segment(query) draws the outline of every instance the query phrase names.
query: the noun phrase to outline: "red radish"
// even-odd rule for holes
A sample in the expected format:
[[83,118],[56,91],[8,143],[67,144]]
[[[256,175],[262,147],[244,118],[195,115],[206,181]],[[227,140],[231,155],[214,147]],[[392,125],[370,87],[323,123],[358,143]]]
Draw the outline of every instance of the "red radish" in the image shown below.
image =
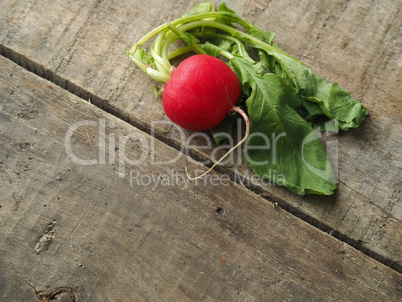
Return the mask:
[[246,123],[246,133],[244,138],[236,145],[232,148],[206,172],[199,176],[192,178],[187,174],[190,179],[196,179],[201,177],[208,173],[218,164],[247,139],[249,132],[249,119],[242,109],[236,106],[239,100],[241,92],[241,86],[239,80],[236,75],[226,63],[210,55],[194,55],[185,60],[179,65],[177,69],[172,69],[169,81],[165,86],[163,92],[163,106],[166,114],[173,122],[182,127],[191,130],[207,130],[218,126],[229,112],[237,112],[242,115]]
[[211,129],[219,125],[225,117],[233,108],[238,102],[241,94],[241,86],[239,80],[236,75],[226,63],[212,56],[200,54],[192,56],[184,60],[173,73],[164,88],[163,93],[163,106],[166,114],[172,122],[186,129],[199,131]]

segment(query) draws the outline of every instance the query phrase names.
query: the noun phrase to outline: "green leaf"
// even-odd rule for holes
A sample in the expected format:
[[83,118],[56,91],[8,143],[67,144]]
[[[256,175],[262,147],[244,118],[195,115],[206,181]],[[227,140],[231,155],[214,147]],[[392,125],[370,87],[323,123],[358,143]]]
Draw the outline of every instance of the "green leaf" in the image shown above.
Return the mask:
[[230,114],[225,117],[225,118],[218,126],[210,130],[211,135],[212,134],[215,141],[217,145],[221,145],[226,142],[228,138],[233,137],[233,129],[236,122],[239,118],[239,115]]
[[152,55],[148,52],[142,48],[140,47],[138,47],[138,48],[134,54],[134,57],[142,61],[146,64],[150,66],[152,66],[154,62],[154,59]]
[[206,0],[197,5],[184,15],[183,16],[183,17],[196,15],[198,14],[215,11],[215,8],[212,2],[208,0]]
[[341,89],[337,83],[331,84],[326,81],[311,71],[308,67],[298,60],[290,56],[285,54],[278,48],[265,49],[258,45],[260,56],[260,61],[267,69],[281,77],[287,84],[292,85],[301,96],[306,100],[317,104],[309,104],[303,101],[303,104],[309,113],[310,117],[317,117],[321,114],[321,119],[326,116],[327,120],[336,119],[340,130],[346,130],[358,127],[365,118],[368,113],[367,108],[351,97],[348,93]]
[[245,158],[252,169],[261,177],[280,184],[297,194],[302,195],[307,193],[331,195],[336,187],[335,177],[325,151],[315,131],[294,109],[300,106],[300,100],[293,88],[289,86],[278,76],[272,73],[261,76],[257,73],[250,62],[239,57],[235,57],[231,62],[240,78],[243,86],[250,87],[249,97],[246,101],[251,125],[250,137],[247,146]]
[[367,108],[351,97],[348,93],[341,89],[337,83],[330,84],[316,76],[317,82],[317,92],[312,96],[306,96],[302,93],[305,99],[318,104],[321,110],[329,117],[337,120],[339,129],[346,130],[358,127],[364,119],[368,112]]
[[216,57],[218,54],[222,49],[216,45],[209,42],[206,42],[202,47],[203,50],[209,55]]
[[218,8],[219,13],[220,12],[224,12],[232,14],[237,16],[234,10],[231,9],[227,7],[225,3],[224,2],[220,4]]
[[249,34],[254,37],[270,45],[271,45],[275,35],[275,33],[267,31],[262,31],[255,27],[250,31],[249,30]]
[[127,52],[125,53],[141,70],[146,73],[147,72],[147,68],[152,67],[153,69],[154,65],[154,60],[153,56],[141,47],[138,47],[133,55],[132,55]]
[[233,44],[234,42],[229,41],[225,39],[216,38],[215,40],[214,38],[214,43],[220,48],[226,51],[228,51],[230,52],[233,46]]

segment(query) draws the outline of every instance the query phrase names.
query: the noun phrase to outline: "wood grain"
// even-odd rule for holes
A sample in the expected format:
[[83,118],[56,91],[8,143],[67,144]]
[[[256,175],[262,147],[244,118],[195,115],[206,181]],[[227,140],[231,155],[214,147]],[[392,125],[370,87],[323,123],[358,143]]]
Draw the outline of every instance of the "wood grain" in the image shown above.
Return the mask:
[[[0,57],[0,136],[3,143],[0,152],[0,301],[79,301],[242,301],[246,300],[263,301],[267,299],[285,301],[397,301],[401,296],[401,275],[389,268],[268,202],[264,199],[227,179],[221,185],[213,185],[213,175],[220,180],[221,174],[211,174],[210,183],[192,182],[184,186],[186,179],[182,167],[196,168],[187,157],[158,140],[153,140],[153,148],[147,148],[153,139],[143,132],[5,59]],[[119,174],[120,158],[139,159],[144,155],[148,158],[137,164],[127,163],[126,169],[134,172],[132,178]],[[176,181],[154,187],[147,181],[153,177],[165,176]],[[179,160],[170,164],[158,164],[150,160],[153,151],[157,160],[164,161],[180,156]],[[69,147],[80,160],[97,160],[97,164],[81,165],[69,152]],[[104,141],[107,152],[101,152]]]
[[[337,136],[339,188],[335,195],[326,198],[313,196],[299,197],[280,187],[251,182],[252,174],[245,164],[220,167],[218,171],[234,179],[237,174],[245,177],[240,181],[263,196],[278,203],[284,208],[323,230],[331,231],[336,236],[401,272],[401,167],[400,153],[402,136],[400,95],[401,91],[401,37],[399,33],[401,14],[399,1],[366,2],[356,0],[318,1],[227,1],[227,5],[261,28],[277,32],[276,42],[284,49],[304,62],[320,75],[331,82],[337,82],[370,109],[370,115],[360,128]],[[149,10],[140,2],[111,1],[63,2],[35,1],[21,2],[3,0],[4,9],[0,14],[0,22],[5,29],[0,34],[2,53],[29,69],[86,99],[91,98],[91,102],[147,132],[151,131],[152,121],[167,120],[159,101],[153,95],[151,81],[122,55],[143,35],[156,26],[182,14],[199,1],[148,1]],[[185,141],[167,125],[156,125],[155,136],[179,150],[191,134],[185,131]],[[210,158],[211,150],[190,148],[202,144],[201,140],[193,139],[186,146],[193,157],[202,160]]]

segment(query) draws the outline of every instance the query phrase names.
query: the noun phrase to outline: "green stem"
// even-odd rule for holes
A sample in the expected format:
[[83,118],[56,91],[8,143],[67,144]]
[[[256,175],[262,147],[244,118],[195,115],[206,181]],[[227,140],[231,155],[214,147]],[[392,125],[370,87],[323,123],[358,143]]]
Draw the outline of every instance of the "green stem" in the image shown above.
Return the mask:
[[193,51],[193,47],[189,46],[185,46],[185,47],[180,48],[172,51],[167,54],[167,57],[169,60],[186,53],[192,51]]
[[170,23],[168,23],[168,26],[170,30],[190,46],[191,46],[196,53],[203,54],[207,54],[196,44],[199,43],[199,40],[195,38],[191,35],[182,31],[177,27]]
[[217,33],[211,34],[206,35],[200,32],[201,33],[193,33],[194,36],[197,37],[213,38],[217,38],[225,40],[231,41],[237,44],[239,51],[241,56],[245,56],[242,45],[240,40],[236,39],[237,38],[228,35],[222,34]]
[[158,71],[168,74],[169,74],[170,69],[171,67],[171,63],[170,65],[169,61],[164,60],[163,58],[159,56],[153,48],[151,48],[151,54],[153,57],[155,61]]
[[125,54],[139,67],[142,71],[146,73],[148,68],[152,68],[146,64],[142,61],[137,59],[132,55],[128,53]]
[[231,53],[226,51],[222,49],[222,50],[219,51],[219,54],[223,55],[225,57],[230,60],[235,58]]
[[[133,45],[128,55],[133,55],[139,46],[143,45],[147,41],[157,34],[158,35],[151,48],[151,54],[154,58],[157,70],[151,71],[147,68],[147,73],[160,81],[166,82],[169,78],[169,74],[171,66],[169,60],[172,56],[169,57],[168,49],[171,43],[182,37],[196,53],[206,53],[196,43],[192,43],[190,34],[186,34],[186,31],[199,27],[208,27],[218,29],[229,34],[230,36],[220,33],[216,34],[216,37],[229,40],[238,44],[240,52],[242,48],[239,44],[241,40],[257,45],[266,51],[271,54],[275,54],[279,53],[292,59],[297,60],[288,54],[258,39],[247,33],[241,31],[233,27],[214,21],[204,20],[207,18],[215,18],[222,17],[242,25],[248,30],[253,30],[254,26],[241,18],[228,15],[223,12],[210,12],[179,18],[171,22],[163,24],[150,32],[146,35],[137,43]],[[185,52],[189,51],[189,47],[173,53],[173,57]],[[228,52],[223,50],[219,52],[229,59],[234,57]],[[146,67],[142,66],[143,71]],[[188,39],[184,36],[188,35]]]
[[167,83],[169,80],[169,75],[165,73],[158,71],[152,68],[147,68],[146,72],[151,78],[157,82]]
[[[129,54],[134,54],[137,48],[162,31],[168,28],[170,23],[177,27],[183,24],[191,22],[198,21],[204,19],[215,19],[220,17],[228,19],[229,21],[237,23],[245,27],[249,31],[256,27],[255,26],[243,19],[237,16],[229,15],[224,12],[208,12],[179,18],[168,23],[164,23],[151,31],[141,38],[138,42],[134,44],[132,48],[130,49]],[[206,21],[209,22],[214,22],[212,21]]]
[[156,66],[158,70],[169,75],[169,73],[171,66],[169,60],[166,60],[161,57],[163,41],[164,41],[165,36],[169,30],[165,29],[165,30],[161,31],[158,35],[151,47],[151,54],[153,57],[155,61]]
[[233,36],[238,36],[246,39],[260,46],[267,51],[272,52],[280,53],[286,56],[296,60],[295,58],[285,52],[266,43],[252,36],[237,29],[224,24],[213,21],[196,21],[194,22],[188,23],[184,25],[179,29],[184,32],[191,29],[198,27],[212,27],[223,30]]
[[[193,28],[207,26],[216,28],[221,29],[231,29],[235,30],[232,32],[228,32],[231,34],[236,32],[239,30],[234,29],[231,27],[217,22],[211,21],[195,21],[197,22],[193,22],[185,24],[180,26],[180,30],[181,34]],[[166,38],[163,44],[162,55],[163,59],[168,59],[168,49],[171,43],[180,38],[179,37],[177,33],[171,32],[166,35]],[[224,35],[221,36],[225,36],[225,38],[230,38],[236,41],[236,43],[239,42],[236,38],[230,36]],[[200,52],[195,51],[198,53]]]
[[[194,21],[206,18],[216,18],[221,16],[221,12],[210,12],[206,13],[203,13],[195,15],[179,18],[171,22],[170,23],[176,26],[182,23],[185,23]],[[162,31],[168,28],[169,27],[169,23],[165,23],[161,25],[154,29],[143,37],[135,44],[133,46],[129,52],[130,55],[134,54],[137,48]]]
[[171,32],[168,34],[167,35],[162,47],[162,56],[164,59],[168,59],[168,49],[171,43],[175,42],[174,41],[179,39],[179,37],[173,33]]

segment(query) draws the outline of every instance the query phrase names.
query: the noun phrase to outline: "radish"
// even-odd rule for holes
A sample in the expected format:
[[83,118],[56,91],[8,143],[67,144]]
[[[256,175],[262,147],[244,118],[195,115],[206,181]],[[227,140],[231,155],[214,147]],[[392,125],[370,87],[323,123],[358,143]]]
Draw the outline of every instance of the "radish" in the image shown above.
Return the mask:
[[209,172],[236,148],[246,140],[249,132],[249,121],[247,116],[241,108],[236,106],[239,100],[241,93],[241,86],[238,78],[228,65],[222,61],[212,56],[201,54],[192,56],[181,62],[179,66],[171,69],[170,79],[163,89],[163,94],[162,101],[165,112],[172,122],[186,129],[198,131],[211,129],[217,126],[221,123],[228,113],[233,112],[237,112],[241,114],[245,120],[246,124],[246,135],[236,146],[231,149],[205,173],[195,178],[191,178],[187,173],[188,177],[192,179],[200,178]]
[[[336,188],[336,179],[325,151],[314,129],[337,131],[355,128],[361,124],[368,112],[366,108],[335,83],[330,84],[310,70],[307,66],[277,46],[272,40],[275,34],[271,32],[261,30],[246,20],[240,17],[223,2],[216,11],[214,4],[209,0],[204,0],[182,17],[160,25],[141,38],[126,54],[139,68],[157,82],[164,84],[161,89],[154,85],[154,92],[160,97],[163,92],[162,103],[167,116],[176,124],[190,130],[208,130],[220,124],[228,113],[236,112],[243,116],[246,123],[245,137],[207,171],[196,179],[206,174],[249,137],[250,123],[248,117],[238,105],[241,90],[247,98],[245,104],[254,126],[252,134],[265,138],[283,137],[275,148],[265,144],[263,139],[250,139],[248,145],[246,161],[259,176],[284,186],[299,195],[310,194],[320,194],[331,195]],[[197,54],[183,61],[176,70],[171,64],[169,60],[191,51]],[[178,45],[171,51],[168,47],[179,38],[186,46]],[[155,38],[148,51],[142,47],[148,40]],[[234,73],[227,64],[215,57],[224,57],[229,60]],[[230,123],[221,125],[231,127]]]
[[164,88],[162,97],[164,111],[171,121],[180,126],[186,129],[198,131],[211,129],[219,125],[225,117],[233,108],[238,103],[241,92],[241,86],[239,80],[236,75],[226,63],[212,56],[200,54],[192,56],[183,61],[171,74],[170,79]]
[[[201,178],[223,160],[235,149],[247,140],[249,133],[249,119],[245,112],[238,106],[242,88],[238,77],[226,63],[215,57],[207,54],[199,47],[195,43],[168,53],[167,49],[172,42],[180,37],[186,40],[186,36],[176,27],[172,23],[167,23],[143,37],[138,43],[134,44],[130,52],[126,53],[135,64],[157,82],[166,83],[159,92],[155,86],[155,92],[159,96],[163,93],[162,100],[164,111],[171,121],[185,129],[198,131],[211,129],[219,125],[229,112],[237,112],[242,116],[246,124],[245,136],[207,171],[201,175],[193,178],[186,174],[191,179]],[[177,68],[170,64],[170,59],[190,51],[198,53],[182,61]],[[150,54],[140,47],[149,39],[158,33]],[[229,59],[234,58],[231,54],[225,51],[218,52]]]

